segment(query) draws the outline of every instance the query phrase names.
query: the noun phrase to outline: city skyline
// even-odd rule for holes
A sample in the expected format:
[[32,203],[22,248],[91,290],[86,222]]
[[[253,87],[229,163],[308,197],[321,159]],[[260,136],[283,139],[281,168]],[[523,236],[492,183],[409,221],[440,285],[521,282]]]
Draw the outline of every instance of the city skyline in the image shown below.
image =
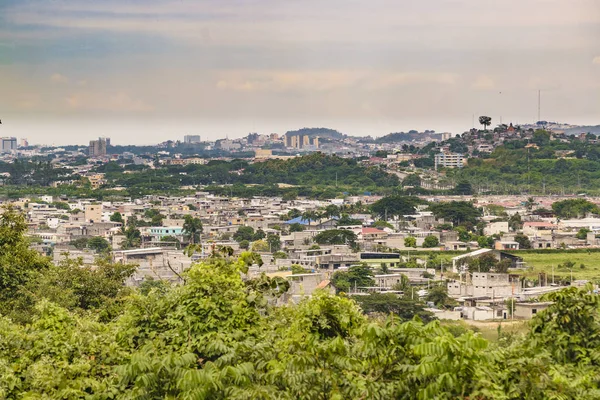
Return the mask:
[[494,122],[530,123],[536,121],[538,89],[542,94],[542,119],[585,125],[600,123],[600,42],[600,6],[596,1],[511,1],[501,2],[438,1],[419,4],[381,0],[369,3],[340,1],[291,3],[274,2],[206,1],[192,3],[161,1],[48,2],[11,0],[0,4],[0,89],[5,95],[0,97],[3,136],[27,137],[31,142],[55,144],[84,143],[100,136],[113,136],[115,143],[149,144],[196,134],[207,140],[241,137],[250,132],[270,133],[319,126],[329,127],[354,136],[380,136],[391,132],[430,129],[459,133],[472,127],[472,116],[490,115]]

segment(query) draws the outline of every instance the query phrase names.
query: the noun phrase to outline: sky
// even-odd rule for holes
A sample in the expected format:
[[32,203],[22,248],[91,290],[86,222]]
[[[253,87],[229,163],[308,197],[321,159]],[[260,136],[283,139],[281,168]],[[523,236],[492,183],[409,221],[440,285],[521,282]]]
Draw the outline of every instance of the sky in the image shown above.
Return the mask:
[[114,144],[152,144],[167,140],[181,140],[185,134],[200,134],[204,140],[241,137],[251,132],[280,133],[303,127],[330,127],[352,135],[380,135],[412,129],[459,133],[471,128],[479,115],[489,115],[494,123],[530,123],[536,121],[541,90],[541,119],[578,124],[600,124],[600,0],[300,0],[185,0],[169,1],[147,0],[0,0],[0,136],[13,136],[44,144],[83,144],[99,136],[108,136]]

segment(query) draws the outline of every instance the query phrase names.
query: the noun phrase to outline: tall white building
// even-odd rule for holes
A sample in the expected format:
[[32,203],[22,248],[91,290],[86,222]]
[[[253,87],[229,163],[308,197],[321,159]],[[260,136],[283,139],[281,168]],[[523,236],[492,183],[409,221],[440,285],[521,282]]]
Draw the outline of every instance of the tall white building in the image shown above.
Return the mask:
[[437,171],[438,167],[454,168],[462,168],[466,162],[466,158],[460,153],[442,152],[435,155],[435,168]]

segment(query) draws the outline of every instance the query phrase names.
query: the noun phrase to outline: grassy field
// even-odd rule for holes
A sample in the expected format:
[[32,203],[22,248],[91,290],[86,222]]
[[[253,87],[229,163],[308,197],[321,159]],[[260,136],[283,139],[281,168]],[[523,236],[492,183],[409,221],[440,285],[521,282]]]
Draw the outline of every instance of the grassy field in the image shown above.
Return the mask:
[[498,327],[506,334],[510,334],[521,335],[527,333],[529,329],[529,321],[516,320],[516,321],[505,320],[489,321],[480,321],[464,320],[456,321],[442,320],[441,325],[447,328],[455,335],[471,330],[480,333],[482,337],[490,341],[497,341],[499,331]]
[[[542,253],[517,252],[513,253],[520,256],[531,270],[524,273],[527,277],[537,278],[538,272],[547,272],[549,282],[551,282],[552,276],[552,272],[554,271],[555,280],[562,279],[570,280],[571,270],[563,267],[558,267],[566,262],[572,262],[576,265],[572,268],[573,279],[600,280],[600,252],[575,252],[566,251],[562,252]],[[584,267],[581,268],[582,263]]]

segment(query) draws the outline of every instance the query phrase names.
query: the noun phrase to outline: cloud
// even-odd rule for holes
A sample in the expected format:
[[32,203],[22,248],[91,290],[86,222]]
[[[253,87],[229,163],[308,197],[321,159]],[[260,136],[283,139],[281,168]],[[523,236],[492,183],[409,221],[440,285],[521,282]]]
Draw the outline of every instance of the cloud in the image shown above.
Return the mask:
[[496,83],[495,82],[490,76],[486,75],[479,75],[471,85],[471,88],[477,90],[491,90],[495,88],[496,87]]
[[596,56],[593,60],[592,63],[596,65],[600,65],[600,56]]
[[53,73],[55,74],[51,75],[50,80],[54,83],[56,83],[65,84],[69,82],[69,79],[65,76],[59,73]]
[[107,94],[88,92],[80,92],[72,94],[66,98],[66,103],[69,109],[77,111],[102,111],[125,112],[146,112],[154,110],[154,108],[138,98],[133,98],[125,92],[119,92],[111,94]]
[[216,85],[217,89],[247,92],[287,92],[291,91],[322,92],[349,88],[365,90],[380,90],[392,87],[420,84],[454,85],[457,81],[457,75],[452,73],[422,72],[396,72],[372,70],[357,70],[297,71],[229,71],[221,73]]

